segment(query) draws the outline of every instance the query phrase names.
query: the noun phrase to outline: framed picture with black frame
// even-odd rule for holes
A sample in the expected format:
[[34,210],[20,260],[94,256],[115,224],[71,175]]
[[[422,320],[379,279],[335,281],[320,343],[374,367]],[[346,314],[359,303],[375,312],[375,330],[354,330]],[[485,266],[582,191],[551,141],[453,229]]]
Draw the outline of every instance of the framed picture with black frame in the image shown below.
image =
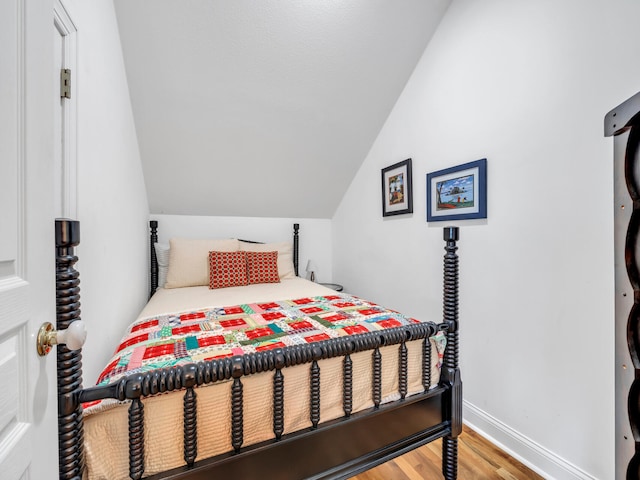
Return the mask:
[[433,172],[427,174],[427,222],[475,219],[487,218],[487,159],[481,159],[475,161]]
[[412,181],[412,160],[410,158],[385,168],[381,170],[382,178],[382,213],[383,217],[405,214],[413,212]]

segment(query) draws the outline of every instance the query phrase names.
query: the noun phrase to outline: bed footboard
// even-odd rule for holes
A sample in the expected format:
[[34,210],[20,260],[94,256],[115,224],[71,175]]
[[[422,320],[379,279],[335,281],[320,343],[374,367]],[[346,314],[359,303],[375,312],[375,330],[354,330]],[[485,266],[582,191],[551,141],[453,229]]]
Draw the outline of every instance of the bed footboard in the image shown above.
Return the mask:
[[[407,412],[397,412],[392,416],[394,404],[382,405],[380,396],[382,374],[379,360],[381,347],[397,345],[399,350],[398,365],[399,393],[406,404],[432,398],[429,403],[438,404],[437,415],[429,414],[428,427],[440,424],[440,433],[451,430],[442,418],[440,400],[434,399],[446,389],[428,390],[429,384],[424,384],[425,392],[407,400],[407,341],[421,340],[427,356],[423,358],[423,370],[430,370],[431,349],[424,345],[430,343],[429,338],[437,333],[441,326],[431,323],[420,323],[349,337],[334,338],[311,344],[299,345],[221,359],[217,359],[127,376],[112,384],[88,388],[80,391],[77,398],[80,403],[112,398],[131,401],[129,409],[129,426],[130,478],[141,479],[144,472],[144,406],[142,398],[160,393],[184,389],[184,458],[186,471],[193,467],[197,452],[197,424],[195,417],[197,397],[195,388],[215,382],[231,380],[232,415],[231,420],[231,447],[236,454],[257,451],[269,451],[268,456],[282,449],[275,444],[286,439],[288,443],[319,429],[335,430],[338,424],[351,417],[362,419],[384,414],[388,417],[404,418]],[[262,444],[259,448],[243,446],[244,421],[243,377],[262,372],[273,372],[273,441]],[[310,393],[309,397],[311,428],[299,433],[283,435],[284,403],[284,377],[286,368],[303,364],[310,365]],[[346,415],[337,422],[320,423],[320,382],[321,372],[318,361],[342,356],[343,406]],[[363,412],[351,414],[352,383],[350,355],[369,350],[374,358],[372,375],[374,380],[373,385],[374,408]],[[407,421],[402,433],[395,441],[399,441],[409,432],[414,433],[415,421]],[[371,436],[370,426],[358,434]],[[319,471],[309,470],[300,478],[304,478]],[[319,435],[318,439],[322,444],[331,442]],[[310,469],[313,465],[307,464],[305,468]],[[289,471],[290,465],[283,464]]]

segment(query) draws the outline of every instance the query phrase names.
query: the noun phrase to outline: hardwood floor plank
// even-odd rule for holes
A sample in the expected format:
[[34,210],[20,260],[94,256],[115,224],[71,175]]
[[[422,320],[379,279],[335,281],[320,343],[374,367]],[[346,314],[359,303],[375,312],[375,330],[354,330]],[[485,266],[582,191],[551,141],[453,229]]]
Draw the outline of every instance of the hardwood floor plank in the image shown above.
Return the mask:
[[416,461],[413,457],[405,456],[401,456],[393,460],[409,478],[420,478],[421,474],[416,470],[415,465]]
[[[464,425],[462,434],[458,440],[459,449],[458,458],[458,478],[466,480],[544,480],[543,478],[472,430]],[[442,440],[437,440],[377,467],[351,478],[354,480],[403,480],[444,479],[441,472],[442,452]]]
[[498,468],[497,473],[500,477],[501,478],[505,480],[517,480],[517,477],[513,476],[513,475],[503,468]]

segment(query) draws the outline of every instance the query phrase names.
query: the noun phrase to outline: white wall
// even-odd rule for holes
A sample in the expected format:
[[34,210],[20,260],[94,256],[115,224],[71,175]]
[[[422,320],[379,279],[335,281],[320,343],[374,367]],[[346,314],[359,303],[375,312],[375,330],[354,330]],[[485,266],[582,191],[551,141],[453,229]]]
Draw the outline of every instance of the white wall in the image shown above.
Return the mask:
[[88,337],[83,354],[84,386],[92,385],[113,352],[113,346],[118,344],[125,327],[137,316],[146,299],[148,254],[147,226],[149,211],[124,67],[113,3],[109,0],[87,2],[80,0],[63,0],[78,29],[78,62],[77,83],[74,90],[78,103],[78,218],[81,223],[81,245],[76,249],[80,259],[76,266],[81,275],[82,318],[87,323]]
[[[640,3],[624,0],[564,1],[454,0],[336,213],[333,223],[335,281],[345,283],[355,293],[419,317],[438,320],[441,316],[442,225],[425,223],[425,173],[484,157],[488,158],[488,220],[460,223],[462,372],[467,419],[550,478],[613,478],[614,466],[612,141],[603,137],[603,115],[640,89],[640,63],[635,61],[640,45]],[[414,215],[385,219],[381,218],[380,169],[410,156],[414,163]]]
[[171,237],[196,238],[225,238],[229,237],[264,242],[277,242],[288,241],[293,238],[293,223],[299,223],[299,276],[306,277],[306,268],[308,260],[312,259],[318,268],[316,274],[318,282],[331,282],[333,277],[332,270],[332,234],[331,219],[240,217],[189,216],[185,215],[152,215],[151,219],[158,220],[158,232],[159,242],[167,243]]
[[174,214],[232,216],[330,218],[420,57],[450,0],[303,1],[295,0],[214,0],[181,2],[177,0],[114,0],[130,87],[151,211],[158,214]]

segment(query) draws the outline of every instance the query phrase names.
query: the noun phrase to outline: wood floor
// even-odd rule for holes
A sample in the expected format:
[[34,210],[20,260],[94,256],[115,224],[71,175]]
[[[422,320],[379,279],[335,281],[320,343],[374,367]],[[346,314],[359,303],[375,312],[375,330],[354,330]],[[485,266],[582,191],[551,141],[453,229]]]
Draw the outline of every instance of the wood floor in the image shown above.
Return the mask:
[[[459,449],[458,460],[458,480],[482,480],[486,479],[509,480],[545,480],[540,476],[496,447],[472,430],[465,426],[462,434],[458,440]],[[354,477],[350,480],[404,480],[443,479],[441,471],[441,453],[442,441],[438,440],[410,452],[375,468]]]

